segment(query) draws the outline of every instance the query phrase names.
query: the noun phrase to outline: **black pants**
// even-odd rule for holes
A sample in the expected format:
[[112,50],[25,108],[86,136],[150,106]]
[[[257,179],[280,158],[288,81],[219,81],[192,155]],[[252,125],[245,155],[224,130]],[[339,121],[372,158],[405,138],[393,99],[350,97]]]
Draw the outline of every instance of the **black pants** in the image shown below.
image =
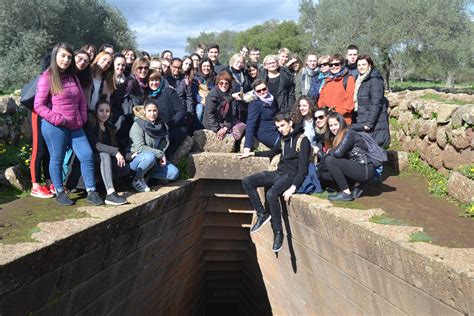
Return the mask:
[[41,131],[41,127],[42,119],[37,113],[33,112],[29,112],[28,116],[31,117],[32,135],[32,150],[30,163],[30,167],[31,179],[32,183],[40,183],[42,176],[41,170],[43,170],[44,177],[45,181],[51,179],[49,172],[49,166],[50,156],[44,139]]
[[373,164],[363,164],[344,158],[338,158],[328,155],[324,162],[329,173],[331,178],[334,180],[341,191],[349,188],[348,180],[352,182],[359,182],[361,183],[366,181],[374,176],[374,169]]
[[247,177],[242,180],[242,185],[249,197],[252,205],[258,212],[264,210],[257,191],[257,187],[264,187],[268,189],[266,192],[266,199],[269,205],[270,211],[272,218],[271,220],[274,231],[282,231],[281,208],[279,198],[292,184],[293,179],[286,174],[278,171],[263,171]]

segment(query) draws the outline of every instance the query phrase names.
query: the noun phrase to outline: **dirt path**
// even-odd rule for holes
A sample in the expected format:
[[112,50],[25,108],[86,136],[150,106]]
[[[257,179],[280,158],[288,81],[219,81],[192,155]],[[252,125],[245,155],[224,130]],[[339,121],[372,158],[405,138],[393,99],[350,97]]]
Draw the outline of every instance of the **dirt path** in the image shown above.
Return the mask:
[[434,196],[429,194],[426,180],[422,177],[417,175],[404,174],[396,176],[389,176],[382,184],[368,186],[366,192],[356,201],[366,207],[381,207],[391,217],[402,220],[409,225],[423,227],[426,234],[433,238],[433,243],[444,246],[456,248],[474,248],[474,219],[471,219],[458,216],[463,210],[455,204],[450,203],[447,199]]

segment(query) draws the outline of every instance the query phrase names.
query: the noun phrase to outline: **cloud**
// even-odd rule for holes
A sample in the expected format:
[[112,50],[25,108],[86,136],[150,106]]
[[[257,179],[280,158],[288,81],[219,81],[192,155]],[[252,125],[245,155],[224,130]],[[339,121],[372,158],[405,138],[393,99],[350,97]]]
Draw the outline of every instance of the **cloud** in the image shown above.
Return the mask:
[[110,4],[118,8],[126,18],[130,27],[136,34],[139,49],[155,54],[167,49],[172,50],[175,56],[183,56],[187,37],[197,37],[202,31],[209,32],[220,32],[226,30],[241,31],[272,19],[281,20],[298,20],[298,0],[282,0],[278,2],[267,0],[232,0],[222,1],[190,0],[186,1],[168,0],[153,1],[149,0],[138,1],[134,0],[107,0]]

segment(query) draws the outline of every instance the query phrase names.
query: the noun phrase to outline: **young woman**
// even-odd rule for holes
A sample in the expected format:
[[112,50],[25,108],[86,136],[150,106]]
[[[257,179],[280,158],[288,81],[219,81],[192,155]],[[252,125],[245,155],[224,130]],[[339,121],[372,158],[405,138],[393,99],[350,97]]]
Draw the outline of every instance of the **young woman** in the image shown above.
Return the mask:
[[42,74],[38,82],[34,105],[35,111],[44,119],[41,128],[51,157],[49,167],[51,177],[57,193],[56,200],[60,205],[72,205],[73,201],[67,196],[64,190],[62,175],[62,166],[67,147],[71,145],[81,164],[81,171],[88,194],[87,201],[92,204],[99,205],[103,203],[96,191],[95,182],[93,152],[84,132],[83,127],[87,120],[87,104],[79,81],[75,75],[74,52],[68,44],[59,43],[52,50],[50,67]]
[[313,77],[311,81],[310,88],[308,95],[317,101],[319,97],[321,89],[323,88],[326,79],[330,74],[330,69],[329,62],[330,56],[328,55],[323,55],[318,59],[319,73],[318,75]]
[[130,131],[131,144],[129,150],[133,159],[130,163],[130,169],[136,172],[131,185],[139,192],[146,192],[150,191],[145,179],[145,175],[153,179],[166,180],[174,180],[178,178],[179,172],[177,168],[166,159],[165,152],[169,145],[168,130],[166,124],[160,119],[158,101],[149,98],[144,101],[144,107],[138,106],[134,108],[135,121]]
[[131,71],[131,69],[136,58],[137,57],[135,51],[131,48],[125,48],[127,49],[123,49],[121,54],[125,57],[126,62],[125,75],[126,77],[130,75]]
[[197,102],[196,107],[196,115],[199,122],[202,122],[203,118],[204,109],[206,102],[207,96],[211,90],[215,85],[215,73],[212,61],[205,56],[201,61],[199,65],[199,71],[195,78],[193,93],[196,98]]
[[320,149],[326,149],[325,146],[325,138],[326,140],[328,136],[327,118],[329,111],[327,107],[322,107],[324,108],[317,108],[315,112],[314,113],[315,127],[316,143]]
[[286,67],[278,65],[278,57],[274,55],[269,55],[264,58],[263,62],[265,69],[260,74],[259,78],[265,80],[267,83],[268,88],[271,94],[276,98],[278,106],[280,112],[289,112],[295,101],[295,84],[293,79],[293,75]]
[[114,126],[110,122],[111,112],[112,108],[110,103],[105,100],[101,100],[96,104],[95,117],[95,122],[89,121],[86,128],[86,133],[90,143],[94,151],[95,167],[100,170],[102,178],[107,194],[105,199],[105,203],[111,205],[121,205],[127,203],[127,200],[116,193],[113,183],[113,177],[117,178],[128,175],[129,169],[124,157],[119,150]]
[[216,79],[217,85],[210,92],[206,99],[206,105],[204,111],[203,126],[207,129],[216,132],[219,139],[222,140],[229,133],[233,136],[235,140],[240,140],[245,132],[245,124],[234,118],[232,111],[232,82],[233,78],[228,72],[224,71],[218,74]]
[[317,146],[314,115],[316,108],[313,104],[308,96],[300,96],[295,103],[292,111],[293,115],[293,120],[296,124],[300,124],[304,129],[304,133],[310,142],[313,148]]
[[97,51],[95,46],[91,44],[86,44],[79,49],[82,50],[88,53],[91,61],[95,59],[96,54],[96,50]]
[[91,89],[91,93],[89,105],[89,112],[94,112],[97,101],[104,95],[107,100],[110,100],[110,97],[114,90],[113,68],[111,67],[113,62],[113,58],[111,54],[105,51],[103,51],[97,55],[93,62],[91,66],[93,77],[93,83]]
[[[348,128],[342,115],[336,112],[331,112],[328,116],[328,124],[330,132],[327,144],[330,148],[324,160],[324,162],[329,174],[325,173],[322,174],[323,179],[328,181],[332,180],[336,182],[340,192],[328,196],[329,200],[351,201],[362,193],[358,185],[370,179],[374,176],[374,167],[372,162],[365,156],[368,149],[365,142],[357,132]],[[350,188],[354,184],[353,193]]]
[[249,61],[247,64],[247,77],[250,84],[252,84],[259,76],[259,65],[256,63],[252,61]]
[[200,72],[199,63],[200,65],[201,60],[201,56],[198,54],[196,53],[194,53],[190,56],[193,62],[193,68],[194,74],[196,74]]
[[295,97],[297,98],[301,96],[302,73],[303,67],[304,69],[304,64],[302,60],[297,54],[293,54],[290,59],[286,65],[290,71],[293,75],[294,80],[295,84]]
[[113,70],[114,85],[115,89],[119,88],[125,81],[125,80],[127,76],[125,73],[127,65],[125,56],[122,54],[115,54],[113,60]]
[[277,107],[273,97],[269,92],[265,81],[257,78],[252,85],[255,97],[255,100],[249,103],[249,114],[246,126],[244,150],[244,153],[250,152],[253,146],[253,139],[254,137],[269,148],[273,148],[280,140],[280,136],[274,122],[274,118],[277,112]]
[[232,105],[233,106],[232,111],[235,118],[244,123],[246,122],[248,113],[248,105],[243,98],[244,94],[251,90],[251,87],[248,81],[247,77],[244,72],[245,61],[244,57],[240,54],[235,54],[231,56],[229,62],[229,66],[225,70],[233,77],[232,84],[232,96],[233,100]]

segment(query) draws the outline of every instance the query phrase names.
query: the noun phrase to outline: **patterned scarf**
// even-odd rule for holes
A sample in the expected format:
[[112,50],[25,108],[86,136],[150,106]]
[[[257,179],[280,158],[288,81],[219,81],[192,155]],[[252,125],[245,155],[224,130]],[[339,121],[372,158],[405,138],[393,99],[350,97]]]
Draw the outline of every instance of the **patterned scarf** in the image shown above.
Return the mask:
[[358,110],[358,104],[357,100],[358,96],[358,91],[363,81],[370,75],[372,68],[369,66],[368,70],[363,75],[359,75],[355,83],[354,96],[353,94],[354,102],[354,111],[357,112]]
[[302,89],[306,92],[305,95],[309,91],[311,82],[313,77],[318,73],[318,69],[311,69],[307,67],[305,67],[302,72],[302,81],[303,85]]

